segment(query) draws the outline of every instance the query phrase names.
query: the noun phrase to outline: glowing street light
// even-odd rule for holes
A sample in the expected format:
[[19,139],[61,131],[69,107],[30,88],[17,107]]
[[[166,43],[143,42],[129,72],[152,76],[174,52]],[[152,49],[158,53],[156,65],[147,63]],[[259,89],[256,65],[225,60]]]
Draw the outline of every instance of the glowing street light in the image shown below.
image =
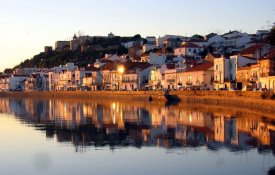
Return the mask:
[[119,66],[118,69],[117,69],[120,74],[123,74],[125,70],[124,66]]
[[118,90],[120,90],[120,86],[122,81],[122,75],[125,71],[125,69],[123,65],[119,65],[117,68],[117,70],[120,75],[119,74],[118,86]]

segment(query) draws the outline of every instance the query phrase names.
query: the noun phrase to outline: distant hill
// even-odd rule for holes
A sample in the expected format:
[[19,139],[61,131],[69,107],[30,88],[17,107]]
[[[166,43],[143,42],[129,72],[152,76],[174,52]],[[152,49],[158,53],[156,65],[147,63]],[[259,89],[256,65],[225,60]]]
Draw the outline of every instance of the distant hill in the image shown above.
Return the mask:
[[120,55],[127,54],[128,50],[121,44],[126,42],[135,41],[141,41],[142,39],[139,34],[132,37],[122,37],[116,36],[112,38],[102,37],[92,37],[92,41],[87,41],[83,46],[72,52],[68,47],[62,51],[53,51],[49,53],[41,52],[40,54],[36,55],[31,59],[28,59],[22,62],[14,68],[20,67],[22,68],[26,67],[30,67],[49,68],[57,66],[62,65],[68,62],[72,62],[80,66],[85,66],[90,63],[92,63],[97,59],[103,58],[105,54],[116,54]]

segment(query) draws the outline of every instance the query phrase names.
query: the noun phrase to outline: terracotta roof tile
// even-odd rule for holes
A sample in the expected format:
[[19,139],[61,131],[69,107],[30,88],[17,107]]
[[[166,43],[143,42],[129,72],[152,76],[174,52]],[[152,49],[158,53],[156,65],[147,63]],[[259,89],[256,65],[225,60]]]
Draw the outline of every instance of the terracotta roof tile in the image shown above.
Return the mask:
[[209,69],[214,66],[214,63],[209,61],[204,61],[203,63],[196,65],[187,71],[188,72],[203,71],[205,71]]
[[102,66],[102,70],[113,70],[116,66],[116,64],[114,63],[108,63]]
[[241,55],[252,54],[254,54],[258,49],[262,48],[265,44],[258,44],[254,45],[245,49],[240,52]]

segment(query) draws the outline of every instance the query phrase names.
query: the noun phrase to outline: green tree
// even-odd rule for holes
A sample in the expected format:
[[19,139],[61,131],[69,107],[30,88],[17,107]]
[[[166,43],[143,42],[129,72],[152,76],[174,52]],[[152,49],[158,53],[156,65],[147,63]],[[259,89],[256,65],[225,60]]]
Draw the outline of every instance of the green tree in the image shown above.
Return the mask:
[[190,38],[195,39],[200,39],[204,40],[204,37],[200,35],[196,34],[194,35]]
[[140,40],[141,39],[141,35],[140,34],[136,34],[133,38],[136,40]]
[[13,73],[13,69],[8,68],[4,70],[4,73],[7,74],[12,74]]

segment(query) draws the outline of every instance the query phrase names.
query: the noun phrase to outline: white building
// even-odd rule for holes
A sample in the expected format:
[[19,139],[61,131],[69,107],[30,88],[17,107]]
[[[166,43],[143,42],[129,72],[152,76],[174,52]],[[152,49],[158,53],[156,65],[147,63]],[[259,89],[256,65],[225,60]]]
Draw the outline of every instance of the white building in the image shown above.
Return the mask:
[[265,38],[269,35],[270,31],[268,30],[258,30],[256,33],[257,39],[261,39]]
[[243,67],[248,64],[251,63],[255,63],[258,61],[257,60],[252,58],[240,56],[238,55],[232,56],[229,58],[225,58],[223,54],[220,58],[215,58],[214,61],[214,89],[217,89],[215,90],[226,88],[224,89],[235,88],[236,76],[236,72],[238,68],[239,67]]
[[48,91],[49,89],[49,82],[48,73],[40,72],[36,73],[33,73],[29,76],[27,78],[25,82],[25,91]]
[[115,54],[105,54],[105,57],[100,59],[102,60],[100,61],[107,61],[105,60],[116,62],[126,62],[126,58],[125,57],[121,57]]
[[122,77],[119,89],[124,90],[136,90],[141,88],[145,86],[149,79],[149,75],[152,68],[152,65],[151,65],[147,63],[134,63],[134,65],[133,65],[129,68],[126,67],[126,72],[122,74]]
[[157,46],[158,48],[162,48],[164,46],[164,42],[170,39],[177,39],[178,38],[183,41],[186,41],[188,38],[182,36],[172,35],[166,35],[162,37],[159,37],[157,40]]
[[122,43],[122,47],[123,46],[128,49],[129,48],[133,46],[135,42],[136,41],[129,41],[131,42]]
[[152,52],[151,52],[149,56],[149,63],[155,65],[160,65],[165,64],[166,58],[166,56],[164,55]]
[[191,43],[184,43],[181,47],[174,49],[174,55],[179,56],[188,56],[197,57],[199,53],[203,51],[204,49],[204,48],[195,44]]
[[154,49],[158,47],[154,44],[143,44],[142,48],[142,52],[145,53],[146,52]]
[[214,44],[219,46],[223,46],[225,43],[225,38],[223,38],[223,37],[219,35],[216,35],[208,39],[208,41],[207,41],[209,45],[213,45]]
[[226,47],[230,47],[241,48],[245,46],[245,44],[246,44],[251,41],[251,37],[250,35],[246,33],[243,33],[236,31],[232,32],[230,32],[226,34],[223,35],[224,39],[225,37],[225,42],[224,46]]
[[163,75],[161,84],[163,89],[169,89],[173,90],[177,89],[177,77],[176,68],[174,64],[163,64],[161,68],[161,71]]
[[[64,87],[62,88],[64,91],[65,81],[65,72],[69,71],[73,71],[77,70],[77,66],[74,65],[74,63],[67,63],[66,65],[62,65],[58,67],[55,67],[50,70],[48,74],[48,79],[49,85],[48,83],[49,89],[48,87],[49,91],[53,91],[60,90],[59,88]],[[62,83],[59,81],[63,81],[63,85],[59,84]]]
[[150,72],[149,77],[149,85],[152,89],[153,90],[161,90],[162,88],[162,75],[161,68],[159,67],[153,67]]
[[184,41],[186,42],[182,42],[181,46],[182,45],[189,43],[192,43],[201,47],[205,47],[209,46],[209,43],[207,41],[199,39],[190,39],[188,42]]
[[13,91],[23,91],[25,86],[24,87],[24,83],[27,78],[26,76],[7,75],[1,75],[0,78],[0,91],[6,92]]
[[157,42],[156,37],[152,36],[144,38],[146,39],[148,44],[156,45]]
[[202,61],[201,63],[191,66],[188,70],[180,72],[177,73],[177,85],[179,89],[183,88],[198,89],[213,89],[214,69],[214,63],[210,61]]
[[17,68],[13,71],[13,75],[29,75],[34,72],[38,71],[38,68]]

